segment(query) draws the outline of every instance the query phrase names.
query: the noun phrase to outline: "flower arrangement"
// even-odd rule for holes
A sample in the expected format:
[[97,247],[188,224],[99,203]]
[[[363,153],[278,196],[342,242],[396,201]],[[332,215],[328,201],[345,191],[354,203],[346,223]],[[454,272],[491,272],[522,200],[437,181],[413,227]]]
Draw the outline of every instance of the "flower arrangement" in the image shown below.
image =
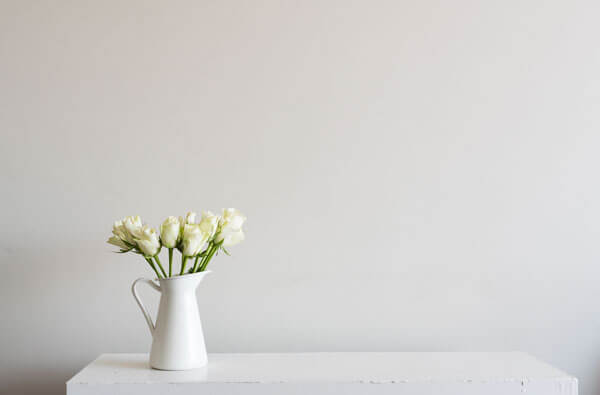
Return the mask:
[[[200,221],[196,224],[196,213],[192,212],[188,213],[185,218],[169,216],[160,227],[160,234],[152,227],[143,223],[139,216],[130,216],[115,222],[113,226],[112,235],[107,242],[112,245],[119,247],[119,253],[133,252],[144,257],[159,279],[173,277],[173,252],[176,248],[181,254],[181,263],[179,275],[188,274],[205,271],[213,256],[220,251],[229,254],[225,247],[230,247],[244,240],[244,235],[242,227],[246,219],[236,208],[223,209],[222,216],[215,215],[209,211],[203,212]],[[162,247],[168,248],[168,273],[164,268],[159,258]],[[191,260],[193,263],[186,273],[186,266]]]

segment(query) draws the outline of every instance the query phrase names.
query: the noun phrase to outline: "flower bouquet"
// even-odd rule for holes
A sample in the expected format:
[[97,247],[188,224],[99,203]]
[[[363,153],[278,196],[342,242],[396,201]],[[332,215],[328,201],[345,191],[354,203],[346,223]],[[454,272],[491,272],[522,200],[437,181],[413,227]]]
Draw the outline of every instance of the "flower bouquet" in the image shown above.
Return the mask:
[[[140,216],[128,217],[114,223],[113,234],[107,242],[118,247],[120,253],[132,252],[143,256],[156,275],[156,279],[139,278],[132,284],[132,293],[146,320],[152,336],[152,343],[150,355],[150,366],[156,369],[167,370],[186,370],[202,367],[208,362],[195,291],[206,274],[210,273],[206,269],[212,258],[221,251],[229,255],[226,248],[241,242],[244,238],[242,227],[246,219],[237,209],[224,209],[220,217],[209,212],[204,212],[196,224],[196,213],[188,213],[185,218],[168,217],[160,227],[160,235],[154,228],[142,223]],[[138,295],[136,287],[140,283],[146,283],[161,294],[156,322],[153,321]],[[173,273],[173,253],[176,248],[181,254],[181,264],[179,270]],[[164,246],[168,251],[168,272],[163,266],[159,258],[159,254]]]
[[[242,227],[246,219],[236,208],[224,209],[221,216],[215,215],[209,211],[203,212],[200,221],[196,224],[196,213],[192,212],[188,213],[185,218],[169,216],[160,227],[160,234],[153,228],[147,224],[143,224],[139,216],[130,216],[115,222],[113,226],[113,234],[107,242],[120,248],[119,253],[133,252],[144,257],[158,278],[169,278],[173,276],[173,252],[176,248],[181,254],[181,263],[178,275],[201,272],[205,271],[212,258],[220,251],[230,255],[226,248],[234,245],[244,240],[244,235]],[[162,247],[168,248],[168,273],[164,268],[159,258]],[[194,263],[186,271],[187,265],[190,260]]]

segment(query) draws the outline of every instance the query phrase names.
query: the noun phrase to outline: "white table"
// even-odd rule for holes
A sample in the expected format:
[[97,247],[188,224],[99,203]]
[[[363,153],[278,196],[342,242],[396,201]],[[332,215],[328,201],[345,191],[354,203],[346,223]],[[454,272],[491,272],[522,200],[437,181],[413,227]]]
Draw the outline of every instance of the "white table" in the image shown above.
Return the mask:
[[174,395],[320,395],[324,394],[357,395],[509,395],[577,395],[577,379],[524,353],[448,353],[317,353],[273,354],[210,354],[208,366],[198,370],[174,372],[153,370],[148,367],[147,354],[103,354],[67,382],[67,395],[143,395],[167,394]]

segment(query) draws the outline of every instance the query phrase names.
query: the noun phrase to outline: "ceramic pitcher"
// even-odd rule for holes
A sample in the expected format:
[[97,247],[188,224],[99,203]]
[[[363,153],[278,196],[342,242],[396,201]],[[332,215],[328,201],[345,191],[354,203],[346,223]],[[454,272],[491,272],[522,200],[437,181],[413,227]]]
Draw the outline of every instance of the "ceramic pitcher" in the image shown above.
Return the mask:
[[[200,283],[210,271],[206,271],[158,280],[158,284],[152,280],[144,278],[137,279],[132,286],[132,293],[146,320],[152,336],[152,343],[150,355],[150,366],[155,369],[166,370],[187,370],[201,367],[207,364],[207,356],[196,296],[196,289]],[[159,306],[155,325],[136,291],[136,286],[140,283],[145,283],[161,293]]]

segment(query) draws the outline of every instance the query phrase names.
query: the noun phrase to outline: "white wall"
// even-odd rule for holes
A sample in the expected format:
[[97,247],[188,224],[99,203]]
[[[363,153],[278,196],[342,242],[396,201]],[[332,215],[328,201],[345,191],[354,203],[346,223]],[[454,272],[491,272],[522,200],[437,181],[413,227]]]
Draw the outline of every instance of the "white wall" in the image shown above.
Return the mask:
[[140,257],[115,255],[105,243],[114,219],[136,213],[152,224],[190,209],[237,207],[248,215],[247,241],[212,263],[214,274],[199,293],[209,351],[430,350],[525,350],[579,377],[582,395],[600,393],[599,181],[600,93],[599,3],[590,1],[301,1],[172,2],[166,1],[0,1],[0,162],[2,219],[0,229],[0,392],[62,394],[64,381],[101,352],[143,352],[149,349],[149,333],[128,289],[135,277],[151,274]]

